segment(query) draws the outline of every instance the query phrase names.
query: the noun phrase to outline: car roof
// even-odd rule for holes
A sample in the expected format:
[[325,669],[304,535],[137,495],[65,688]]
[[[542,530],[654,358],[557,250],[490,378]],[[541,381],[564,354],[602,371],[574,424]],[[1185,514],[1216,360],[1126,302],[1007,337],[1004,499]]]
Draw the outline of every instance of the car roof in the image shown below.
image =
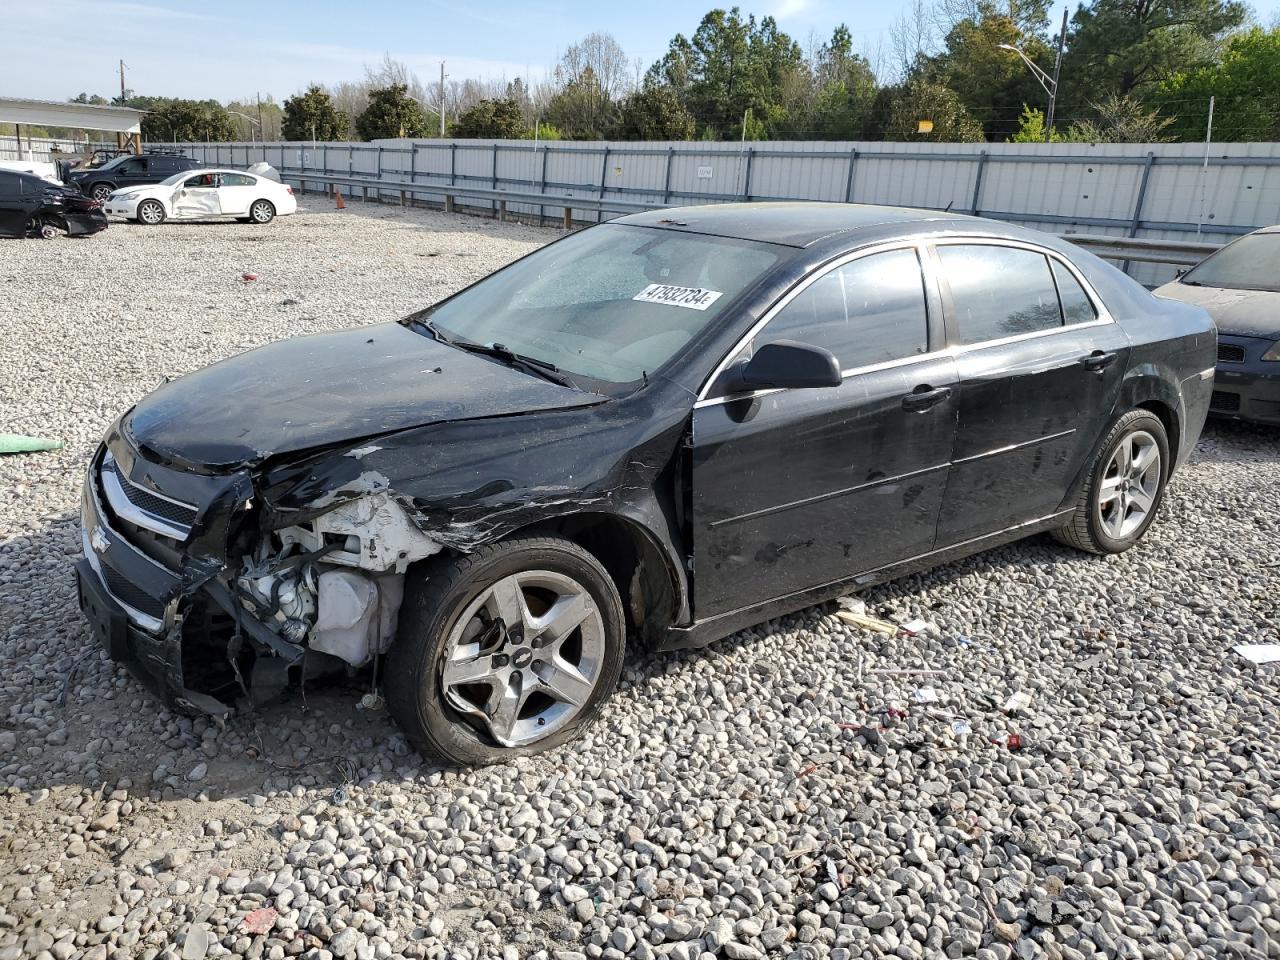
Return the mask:
[[888,206],[805,201],[776,201],[772,202],[737,202],[661,209],[622,217],[611,222],[640,226],[669,228],[694,233],[767,242],[797,247],[806,247],[832,236],[869,228],[929,222],[933,224],[989,222],[963,215],[931,210]]

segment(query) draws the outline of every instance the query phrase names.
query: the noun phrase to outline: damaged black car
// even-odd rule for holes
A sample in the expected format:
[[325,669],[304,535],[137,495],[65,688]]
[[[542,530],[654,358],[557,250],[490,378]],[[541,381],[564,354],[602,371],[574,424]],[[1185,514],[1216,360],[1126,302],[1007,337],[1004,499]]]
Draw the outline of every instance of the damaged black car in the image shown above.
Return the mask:
[[61,236],[80,236],[96,233],[107,228],[108,222],[100,202],[81,195],[78,191],[29,174],[0,170],[0,237],[35,237],[51,239]]
[[361,667],[417,748],[452,764],[480,764],[564,744],[594,719],[617,682],[627,646],[656,650],[702,646],[748,626],[869,585],[1044,530],[1083,550],[1110,554],[1132,548],[1154,520],[1169,477],[1195,444],[1209,405],[1215,353],[1214,327],[1203,309],[1156,298],[1110,265],[1054,237],[972,217],[845,204],[777,203],[690,208],[638,214],[566,236],[406,320],[277,342],[165,384],[116,421],[88,467],[82,507],[84,559],[77,564],[81,605],[102,643],[176,706],[223,716],[240,700],[276,696],[291,679]]

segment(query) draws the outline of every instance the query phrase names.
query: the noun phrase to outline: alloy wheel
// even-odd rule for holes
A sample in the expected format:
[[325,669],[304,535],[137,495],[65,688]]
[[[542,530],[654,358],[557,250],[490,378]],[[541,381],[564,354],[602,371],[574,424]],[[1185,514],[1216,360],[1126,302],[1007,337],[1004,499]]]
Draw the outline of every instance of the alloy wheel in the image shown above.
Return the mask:
[[92,189],[91,194],[92,198],[100,202],[105,202],[113,191],[113,188],[104,184],[99,184]]
[[138,210],[138,215],[145,223],[154,225],[160,223],[163,218],[163,210],[158,202],[152,201],[142,203]]
[[1111,456],[1098,489],[1097,506],[1100,522],[1107,535],[1117,540],[1129,537],[1145,524],[1154,507],[1162,478],[1160,449],[1155,438],[1147,431],[1136,431],[1123,437]]
[[273,217],[273,212],[269,204],[265,201],[259,201],[254,203],[251,210],[251,214],[254,220],[259,223],[265,223],[270,221]]
[[604,620],[586,587],[567,575],[547,570],[529,570],[506,576],[487,588],[467,606],[450,631],[441,670],[441,688],[448,703],[502,747],[524,746],[549,736],[573,720],[588,702],[602,673],[606,649]]

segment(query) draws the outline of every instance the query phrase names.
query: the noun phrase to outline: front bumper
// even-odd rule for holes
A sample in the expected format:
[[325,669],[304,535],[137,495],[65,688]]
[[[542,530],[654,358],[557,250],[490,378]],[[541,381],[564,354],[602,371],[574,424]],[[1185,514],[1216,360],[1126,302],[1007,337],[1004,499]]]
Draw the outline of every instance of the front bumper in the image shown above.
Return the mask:
[[125,200],[119,200],[112,196],[107,199],[104,205],[105,213],[110,216],[115,216],[130,219],[135,219],[137,214],[137,207],[140,201],[136,198]]
[[[1274,345],[1274,341],[1260,338],[1231,336],[1219,334],[1219,360],[1216,367],[1210,415],[1280,426],[1280,362],[1262,360],[1261,356]],[[1226,353],[1241,360],[1228,360],[1223,358]]]

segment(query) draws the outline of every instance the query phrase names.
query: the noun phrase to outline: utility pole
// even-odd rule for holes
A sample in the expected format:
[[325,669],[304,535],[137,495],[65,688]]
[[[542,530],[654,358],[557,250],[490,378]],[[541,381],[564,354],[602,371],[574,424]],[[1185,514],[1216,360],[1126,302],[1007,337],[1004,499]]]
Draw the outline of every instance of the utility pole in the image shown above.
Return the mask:
[[258,122],[258,126],[259,132],[264,132],[264,142],[266,139],[264,129],[262,123],[262,110],[260,93],[255,93],[257,106]]
[[439,134],[442,139],[446,136],[446,113],[445,106],[446,102],[445,83],[446,76],[445,69],[445,61],[440,61],[439,111],[440,115]]
[[[120,106],[125,106],[126,96],[125,73],[126,65],[122,58],[119,62],[120,88]],[[117,149],[123,149],[125,141],[124,134],[119,132],[117,134]]]
[[1064,8],[1061,29],[1058,41],[1055,63],[1052,80],[1052,86],[1045,126],[1044,142],[1050,142],[1054,124],[1056,103],[1059,84],[1059,79],[1068,22],[1068,9]]

